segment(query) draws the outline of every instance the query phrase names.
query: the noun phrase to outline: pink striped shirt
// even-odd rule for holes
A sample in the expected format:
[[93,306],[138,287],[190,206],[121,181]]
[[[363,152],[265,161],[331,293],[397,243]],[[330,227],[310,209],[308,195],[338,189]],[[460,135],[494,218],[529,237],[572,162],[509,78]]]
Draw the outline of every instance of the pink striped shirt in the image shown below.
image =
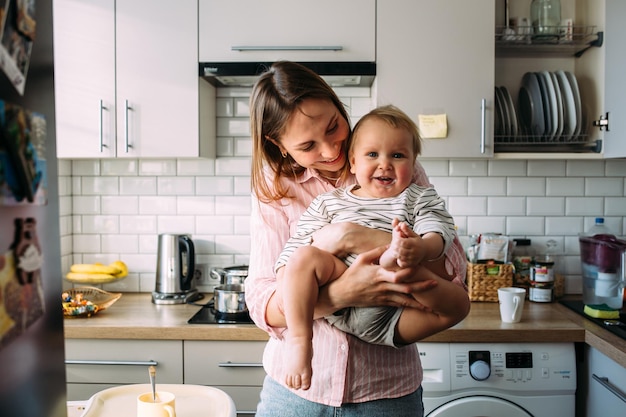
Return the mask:
[[[314,322],[313,335],[313,372],[311,388],[305,391],[299,390],[292,391],[297,395],[308,400],[337,407],[343,403],[356,403],[386,398],[397,398],[414,392],[421,384],[423,372],[416,345],[412,345],[399,349],[366,343],[333,327],[322,318]],[[285,374],[283,359],[286,355],[282,335],[288,329],[271,327],[265,321],[265,313],[268,301],[276,288],[274,265],[289,237],[295,233],[298,220],[314,198],[321,193],[332,190],[332,186],[320,178],[315,170],[308,169],[298,180],[282,179],[294,198],[268,204],[261,203],[253,197],[251,222],[251,250],[249,270],[246,282],[246,302],[255,323],[270,335],[263,357],[264,368],[268,375],[283,385]],[[447,265],[456,271],[455,281],[464,286],[466,261],[460,244],[455,237],[455,242],[447,252]],[[415,183],[424,186],[430,186],[428,179],[420,164],[416,163]],[[272,174],[267,170],[266,177],[268,183],[272,183]],[[356,181],[352,178],[338,187],[351,184]]]

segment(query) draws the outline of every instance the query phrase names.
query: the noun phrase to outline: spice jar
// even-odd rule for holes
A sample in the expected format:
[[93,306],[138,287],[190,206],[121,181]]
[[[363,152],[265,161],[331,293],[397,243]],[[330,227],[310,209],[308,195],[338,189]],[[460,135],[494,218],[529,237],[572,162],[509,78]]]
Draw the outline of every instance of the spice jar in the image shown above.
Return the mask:
[[530,239],[513,239],[515,243],[513,250],[513,255],[512,259],[515,270],[514,275],[513,285],[517,287],[522,287],[528,289],[530,288],[530,268],[531,268],[534,256],[534,252],[532,249]]
[[558,242],[551,240],[547,242],[546,253],[535,258],[530,269],[530,277],[529,300],[536,302],[551,302],[554,300],[555,260],[554,251]]

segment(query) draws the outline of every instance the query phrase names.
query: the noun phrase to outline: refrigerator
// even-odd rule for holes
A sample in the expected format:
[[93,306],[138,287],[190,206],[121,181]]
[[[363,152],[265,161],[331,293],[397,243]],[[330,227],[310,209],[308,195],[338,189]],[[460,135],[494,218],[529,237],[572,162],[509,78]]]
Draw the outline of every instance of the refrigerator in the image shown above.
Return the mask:
[[63,328],[63,317],[61,305],[62,282],[61,269],[58,186],[56,153],[53,60],[52,0],[0,0],[0,273],[0,416],[23,417],[54,417],[67,415]]

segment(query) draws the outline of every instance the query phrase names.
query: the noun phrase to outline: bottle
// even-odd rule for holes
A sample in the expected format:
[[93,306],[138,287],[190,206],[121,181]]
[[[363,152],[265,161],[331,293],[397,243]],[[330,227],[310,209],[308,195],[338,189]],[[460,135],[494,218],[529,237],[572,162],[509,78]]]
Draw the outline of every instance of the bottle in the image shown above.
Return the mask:
[[561,20],[561,9],[560,0],[533,0],[531,3],[531,19],[534,31],[534,37],[542,38],[543,37],[558,37],[559,33],[559,27]]
[[596,235],[612,235],[612,234],[610,230],[604,223],[604,218],[602,217],[599,217],[595,218],[595,223],[585,234],[592,237]]
[[530,284],[530,268],[533,262],[534,252],[532,249],[530,239],[514,239],[515,245],[513,249],[513,264],[515,269],[513,286],[529,288]]
[[554,299],[555,262],[555,251],[557,246],[557,242],[553,240],[549,240],[546,244],[546,250],[545,254],[537,256],[534,260],[533,264],[530,269],[530,277],[529,300],[536,302],[552,302]]

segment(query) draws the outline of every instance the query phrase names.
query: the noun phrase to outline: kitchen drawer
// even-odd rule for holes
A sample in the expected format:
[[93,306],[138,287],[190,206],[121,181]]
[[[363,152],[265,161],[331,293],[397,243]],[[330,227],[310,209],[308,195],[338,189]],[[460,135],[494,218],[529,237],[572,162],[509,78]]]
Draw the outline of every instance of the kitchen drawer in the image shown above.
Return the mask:
[[266,342],[236,341],[184,341],[184,382],[190,384],[229,386],[227,385],[250,386],[261,386],[265,375],[262,365],[262,357]]
[[156,365],[158,382],[173,384],[183,382],[183,360],[182,341],[142,340],[90,339],[65,339],[65,346],[67,383],[126,384],[145,383],[149,382],[148,367],[152,364]]
[[106,389],[115,387],[120,385],[118,384],[86,384],[68,383],[66,387],[67,389],[67,401],[79,401],[88,400],[92,396],[97,393]]
[[235,403],[238,417],[249,416],[255,415],[256,409],[260,398],[261,386],[214,386],[217,388],[222,390],[231,396],[231,397]]

